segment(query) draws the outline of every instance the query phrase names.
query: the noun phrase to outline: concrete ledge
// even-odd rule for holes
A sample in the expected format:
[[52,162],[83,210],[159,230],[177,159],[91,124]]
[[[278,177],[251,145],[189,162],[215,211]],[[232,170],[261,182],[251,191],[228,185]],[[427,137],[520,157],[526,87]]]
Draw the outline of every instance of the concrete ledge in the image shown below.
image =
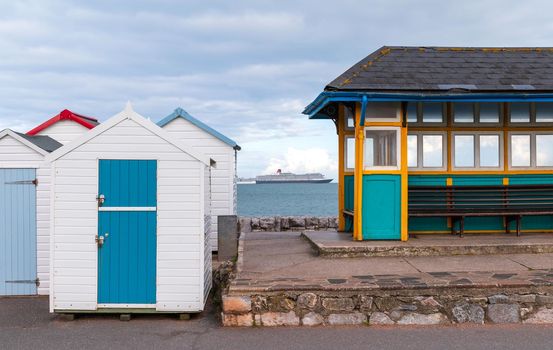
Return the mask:
[[450,235],[421,235],[410,238],[408,242],[394,241],[352,241],[350,234],[333,231],[303,231],[302,235],[310,244],[318,255],[329,258],[366,257],[398,257],[431,256],[476,255],[523,254],[553,253],[553,234],[530,234],[519,237],[503,234],[490,234],[466,235],[462,238]]

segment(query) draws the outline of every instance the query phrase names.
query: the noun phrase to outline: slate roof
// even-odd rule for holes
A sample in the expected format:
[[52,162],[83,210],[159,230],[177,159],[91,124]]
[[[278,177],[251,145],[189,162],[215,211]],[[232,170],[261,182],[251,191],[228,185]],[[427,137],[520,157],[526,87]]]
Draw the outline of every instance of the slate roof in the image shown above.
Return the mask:
[[236,150],[241,150],[241,147],[233,140],[222,134],[201,121],[195,118],[183,109],[179,107],[171,114],[167,116],[158,122],[157,121],[157,125],[162,128],[169,123],[175,119],[180,117],[188,121],[194,125],[208,133],[217,138],[228,145],[232,147]]
[[22,133],[17,132],[13,131],[18,135],[39,147],[40,148],[48,152],[52,152],[59,148],[63,146],[62,144],[52,138],[48,136],[44,136],[40,135],[36,136],[32,136]]
[[434,92],[454,91],[469,92],[522,92],[527,93],[553,91],[553,48],[505,48],[449,47],[410,47],[384,46],[363,59],[326,86],[325,91],[387,91],[392,92],[411,91]]

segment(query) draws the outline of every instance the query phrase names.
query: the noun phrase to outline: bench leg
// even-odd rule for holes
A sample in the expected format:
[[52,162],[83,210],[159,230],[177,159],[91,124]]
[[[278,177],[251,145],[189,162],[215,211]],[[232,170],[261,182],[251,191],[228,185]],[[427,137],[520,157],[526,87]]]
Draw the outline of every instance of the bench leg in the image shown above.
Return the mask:
[[460,237],[462,238],[464,235],[464,216],[461,216],[460,221]]
[[521,217],[520,215],[516,217],[516,222],[517,220],[516,225],[517,225],[516,232],[518,238],[520,236],[521,224]]

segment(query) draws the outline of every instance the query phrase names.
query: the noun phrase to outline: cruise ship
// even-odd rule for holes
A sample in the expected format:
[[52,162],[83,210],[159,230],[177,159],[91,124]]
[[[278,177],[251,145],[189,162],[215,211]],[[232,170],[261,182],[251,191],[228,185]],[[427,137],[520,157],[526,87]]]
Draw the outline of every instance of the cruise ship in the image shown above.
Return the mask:
[[334,179],[326,179],[323,174],[319,173],[296,174],[290,173],[285,173],[278,169],[276,174],[270,175],[261,175],[256,177],[255,180],[256,184],[282,183],[329,183]]

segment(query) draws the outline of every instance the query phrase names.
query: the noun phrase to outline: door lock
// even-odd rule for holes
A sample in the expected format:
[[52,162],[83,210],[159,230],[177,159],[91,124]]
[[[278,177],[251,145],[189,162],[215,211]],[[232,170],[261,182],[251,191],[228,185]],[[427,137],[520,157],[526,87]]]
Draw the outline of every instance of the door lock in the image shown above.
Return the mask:
[[98,246],[98,248],[101,248],[104,244],[105,239],[106,239],[108,235],[106,232],[105,237],[96,235],[95,237],[95,241]]
[[102,194],[100,194],[100,195],[96,197],[96,199],[98,203],[98,207],[100,207],[104,204],[105,200],[105,196]]

